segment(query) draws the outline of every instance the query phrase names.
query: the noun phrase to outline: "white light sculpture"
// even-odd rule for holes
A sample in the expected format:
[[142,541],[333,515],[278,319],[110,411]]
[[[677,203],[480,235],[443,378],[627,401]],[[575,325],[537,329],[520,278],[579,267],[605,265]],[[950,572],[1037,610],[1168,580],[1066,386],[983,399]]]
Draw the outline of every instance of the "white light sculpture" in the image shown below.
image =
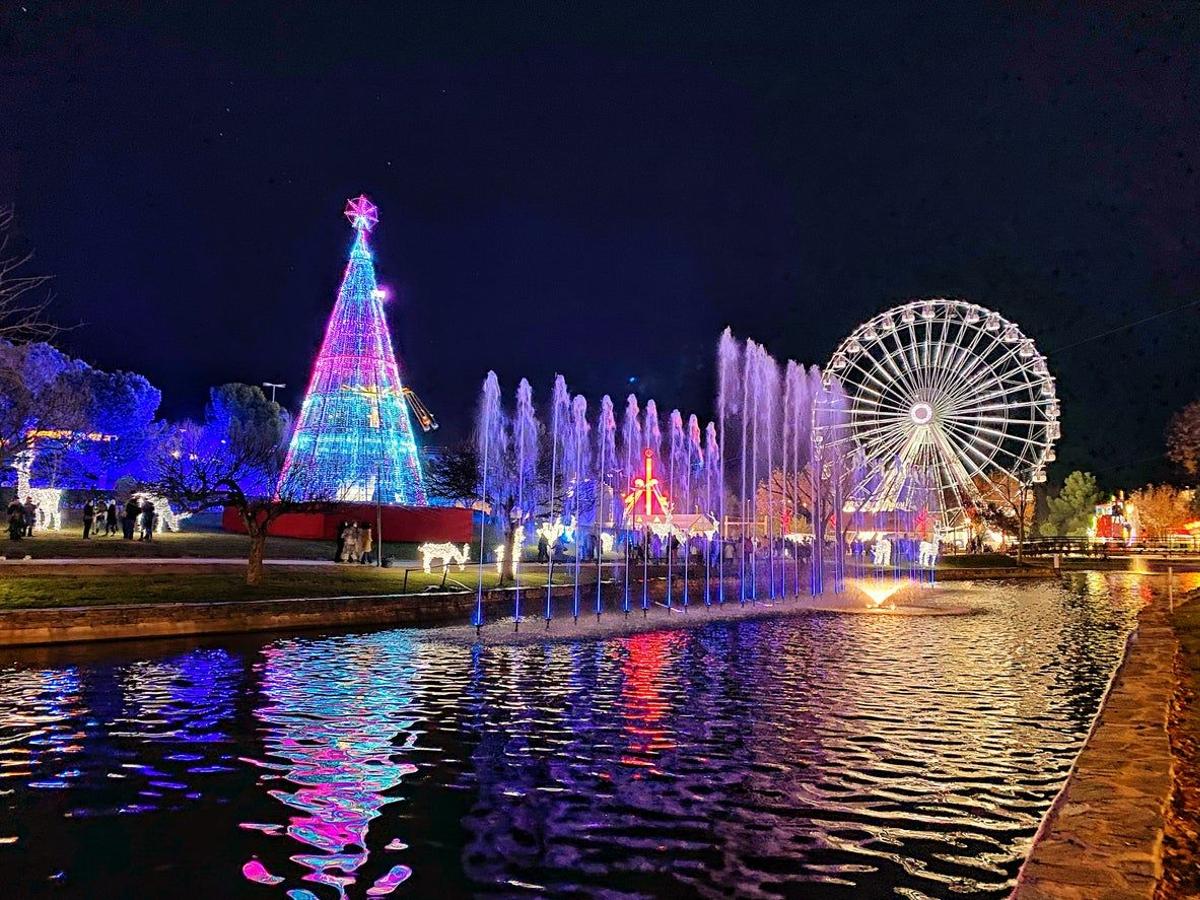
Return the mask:
[[32,468],[34,453],[27,452],[19,455],[14,466],[17,473],[17,499],[23,503],[28,497],[37,507],[37,527],[57,531],[61,530],[62,525],[61,514],[61,501],[63,490],[55,488],[33,488],[30,484],[30,475]]
[[149,499],[154,508],[155,516],[154,533],[162,533],[167,530],[174,532],[180,532],[180,523],[191,516],[190,512],[183,511],[178,513],[174,512],[167,500],[159,495],[143,492],[139,492],[132,495],[132,499],[138,501],[139,505]]
[[432,562],[436,559],[441,560],[441,568],[446,569],[453,563],[458,565],[460,572],[469,560],[469,544],[463,544],[461,548],[452,543],[426,543],[419,545],[418,549],[422,556],[423,571],[427,574],[431,573]]

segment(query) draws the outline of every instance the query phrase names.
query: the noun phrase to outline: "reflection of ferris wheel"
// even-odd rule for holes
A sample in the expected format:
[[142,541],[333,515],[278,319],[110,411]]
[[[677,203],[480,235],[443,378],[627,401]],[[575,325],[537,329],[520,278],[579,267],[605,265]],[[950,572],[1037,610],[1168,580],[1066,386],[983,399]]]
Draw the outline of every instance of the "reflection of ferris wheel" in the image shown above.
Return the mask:
[[936,507],[943,526],[961,524],[963,512],[978,503],[999,481],[1022,490],[1032,482],[1044,482],[1046,464],[1054,459],[1053,442],[1060,436],[1059,407],[1046,361],[1016,325],[978,305],[956,300],[934,299],[911,302],[884,312],[857,328],[837,349],[826,371],[843,385],[847,398],[848,451],[858,458],[850,499],[864,509]]

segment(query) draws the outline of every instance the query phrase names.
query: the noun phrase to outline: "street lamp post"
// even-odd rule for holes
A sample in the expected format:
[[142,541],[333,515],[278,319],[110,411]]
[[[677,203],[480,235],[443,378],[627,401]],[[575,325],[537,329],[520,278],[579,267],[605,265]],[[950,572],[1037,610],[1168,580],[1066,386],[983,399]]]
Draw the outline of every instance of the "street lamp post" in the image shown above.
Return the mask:
[[277,383],[263,382],[262,387],[271,389],[271,401],[276,403],[276,389],[285,389],[287,385],[282,383]]

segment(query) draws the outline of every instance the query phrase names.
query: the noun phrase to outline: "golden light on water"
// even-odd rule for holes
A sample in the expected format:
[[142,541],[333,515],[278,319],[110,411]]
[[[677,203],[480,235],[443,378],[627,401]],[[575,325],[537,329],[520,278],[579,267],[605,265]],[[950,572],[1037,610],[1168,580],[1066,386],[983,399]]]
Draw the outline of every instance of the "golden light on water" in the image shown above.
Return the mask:
[[867,597],[873,608],[882,607],[893,595],[912,584],[908,581],[887,582],[857,581],[849,582],[859,591]]

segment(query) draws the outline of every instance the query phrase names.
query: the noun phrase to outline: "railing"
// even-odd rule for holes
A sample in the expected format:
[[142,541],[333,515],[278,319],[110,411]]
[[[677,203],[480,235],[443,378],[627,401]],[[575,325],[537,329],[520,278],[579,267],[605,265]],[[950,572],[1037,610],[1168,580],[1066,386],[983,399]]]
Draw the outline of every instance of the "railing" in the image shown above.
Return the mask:
[[[405,567],[402,588],[402,593],[407,593],[407,585],[409,573],[418,571],[423,572],[425,571],[423,566]],[[448,576],[449,566],[443,566],[443,578],[439,590],[444,590]]]
[[[1132,546],[1117,542],[1097,541],[1089,538],[1061,537],[1026,541],[1021,544],[1021,554],[1029,556],[1044,556],[1056,554],[1106,558],[1111,555],[1149,554],[1169,556],[1200,553],[1200,538],[1182,537],[1163,540],[1136,541]],[[1006,550],[1011,556],[1016,554],[1017,548],[1014,543]]]

